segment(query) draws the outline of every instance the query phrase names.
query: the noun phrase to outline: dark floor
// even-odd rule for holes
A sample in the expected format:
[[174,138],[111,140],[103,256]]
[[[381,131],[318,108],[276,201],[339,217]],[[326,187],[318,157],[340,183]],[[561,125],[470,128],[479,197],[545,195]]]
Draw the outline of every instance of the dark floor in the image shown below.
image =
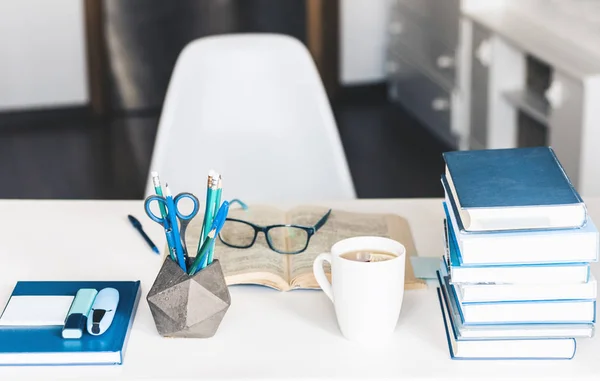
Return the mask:
[[[0,190],[0,198],[113,199],[142,199],[158,121],[158,111],[141,116],[113,118],[109,120],[95,120],[81,110],[72,111],[0,114],[0,176],[3,180]],[[441,153],[450,149],[431,135],[402,109],[387,103],[384,92],[367,92],[354,94],[337,102],[333,106],[358,196],[365,198],[439,197],[443,195],[439,180],[444,168]]]

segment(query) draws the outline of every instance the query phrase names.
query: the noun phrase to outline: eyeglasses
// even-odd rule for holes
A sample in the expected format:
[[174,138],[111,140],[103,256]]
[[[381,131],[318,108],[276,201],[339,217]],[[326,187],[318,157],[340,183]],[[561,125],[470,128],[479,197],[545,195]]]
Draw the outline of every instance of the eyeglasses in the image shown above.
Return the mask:
[[[314,226],[304,226],[292,224],[280,224],[265,226],[260,226],[249,222],[234,218],[227,218],[219,235],[221,242],[228,246],[241,249],[248,248],[254,245],[259,232],[264,232],[267,243],[270,249],[281,254],[297,254],[303,252],[308,246],[310,239],[326,222],[331,212],[331,208]],[[230,201],[230,205],[236,202],[240,204],[244,210],[248,207],[239,200],[235,199]]]

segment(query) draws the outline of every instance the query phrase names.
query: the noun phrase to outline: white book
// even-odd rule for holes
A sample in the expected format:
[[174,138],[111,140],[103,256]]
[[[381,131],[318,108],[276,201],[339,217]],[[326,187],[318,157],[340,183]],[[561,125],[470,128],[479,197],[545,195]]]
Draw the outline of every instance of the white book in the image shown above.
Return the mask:
[[594,336],[595,331],[594,324],[590,323],[570,324],[541,324],[537,323],[529,324],[505,324],[483,325],[463,325],[461,319],[460,313],[453,295],[453,291],[448,292],[444,284],[438,276],[440,287],[441,296],[447,306],[449,316],[453,323],[454,334],[459,339],[515,339],[560,338],[589,338]]
[[447,198],[444,204],[450,221],[448,225],[449,233],[453,235],[457,243],[461,264],[515,264],[594,262],[598,260],[599,240],[598,230],[590,217],[582,228],[574,229],[568,229],[488,233],[484,234],[463,232],[459,228],[456,218],[456,214],[446,193]]
[[448,267],[448,271],[454,284],[478,284],[482,283],[487,284],[579,284],[588,282],[591,275],[589,263],[534,264],[522,265],[512,265],[508,264],[500,265],[470,265],[460,264],[460,260],[457,252],[456,243],[453,243],[451,248],[448,241],[447,226],[447,220],[444,220],[445,234],[443,241],[445,246],[445,253],[443,257],[443,261]]
[[576,350],[576,344],[574,338],[549,338],[527,339],[475,339],[461,338],[456,336],[452,320],[448,308],[440,294],[440,289],[438,289],[438,295],[451,357],[455,359],[570,359],[574,357]]
[[588,323],[595,322],[595,300],[587,300],[579,301],[575,300],[563,301],[544,301],[522,302],[492,302],[470,303],[464,304],[459,295],[456,295],[461,316],[464,324],[530,323]]
[[564,300],[573,299],[575,300],[596,299],[597,293],[597,283],[593,275],[589,282],[585,283],[573,284],[453,284],[452,286],[464,304],[482,302],[523,301],[558,300]]
[[450,266],[450,271],[452,282],[458,284],[478,284],[482,283],[491,284],[537,284],[544,283],[550,285],[582,284],[588,281],[590,276],[589,264],[566,264],[560,266],[556,265],[508,266],[481,266],[483,267]]

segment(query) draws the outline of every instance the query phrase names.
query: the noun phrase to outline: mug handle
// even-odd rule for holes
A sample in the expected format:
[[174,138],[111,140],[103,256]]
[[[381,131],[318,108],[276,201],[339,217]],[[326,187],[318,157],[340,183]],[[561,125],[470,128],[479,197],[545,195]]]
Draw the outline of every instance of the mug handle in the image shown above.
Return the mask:
[[322,253],[318,255],[313,263],[313,272],[317,282],[321,288],[333,303],[333,296],[332,287],[327,277],[323,268],[323,262],[328,262],[331,266],[332,259],[332,255],[329,253]]

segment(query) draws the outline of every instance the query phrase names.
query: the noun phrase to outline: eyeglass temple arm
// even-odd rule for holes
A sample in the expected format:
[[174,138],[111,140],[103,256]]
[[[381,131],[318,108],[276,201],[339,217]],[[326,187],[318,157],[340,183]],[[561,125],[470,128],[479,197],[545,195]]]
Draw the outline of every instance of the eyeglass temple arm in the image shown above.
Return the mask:
[[316,231],[318,231],[326,222],[332,210],[330,208],[329,211],[315,224],[314,229]]
[[238,199],[233,199],[230,201],[230,205],[235,204],[233,203],[237,203],[243,208],[241,209],[247,210],[248,208],[247,204],[246,204],[242,201]]

